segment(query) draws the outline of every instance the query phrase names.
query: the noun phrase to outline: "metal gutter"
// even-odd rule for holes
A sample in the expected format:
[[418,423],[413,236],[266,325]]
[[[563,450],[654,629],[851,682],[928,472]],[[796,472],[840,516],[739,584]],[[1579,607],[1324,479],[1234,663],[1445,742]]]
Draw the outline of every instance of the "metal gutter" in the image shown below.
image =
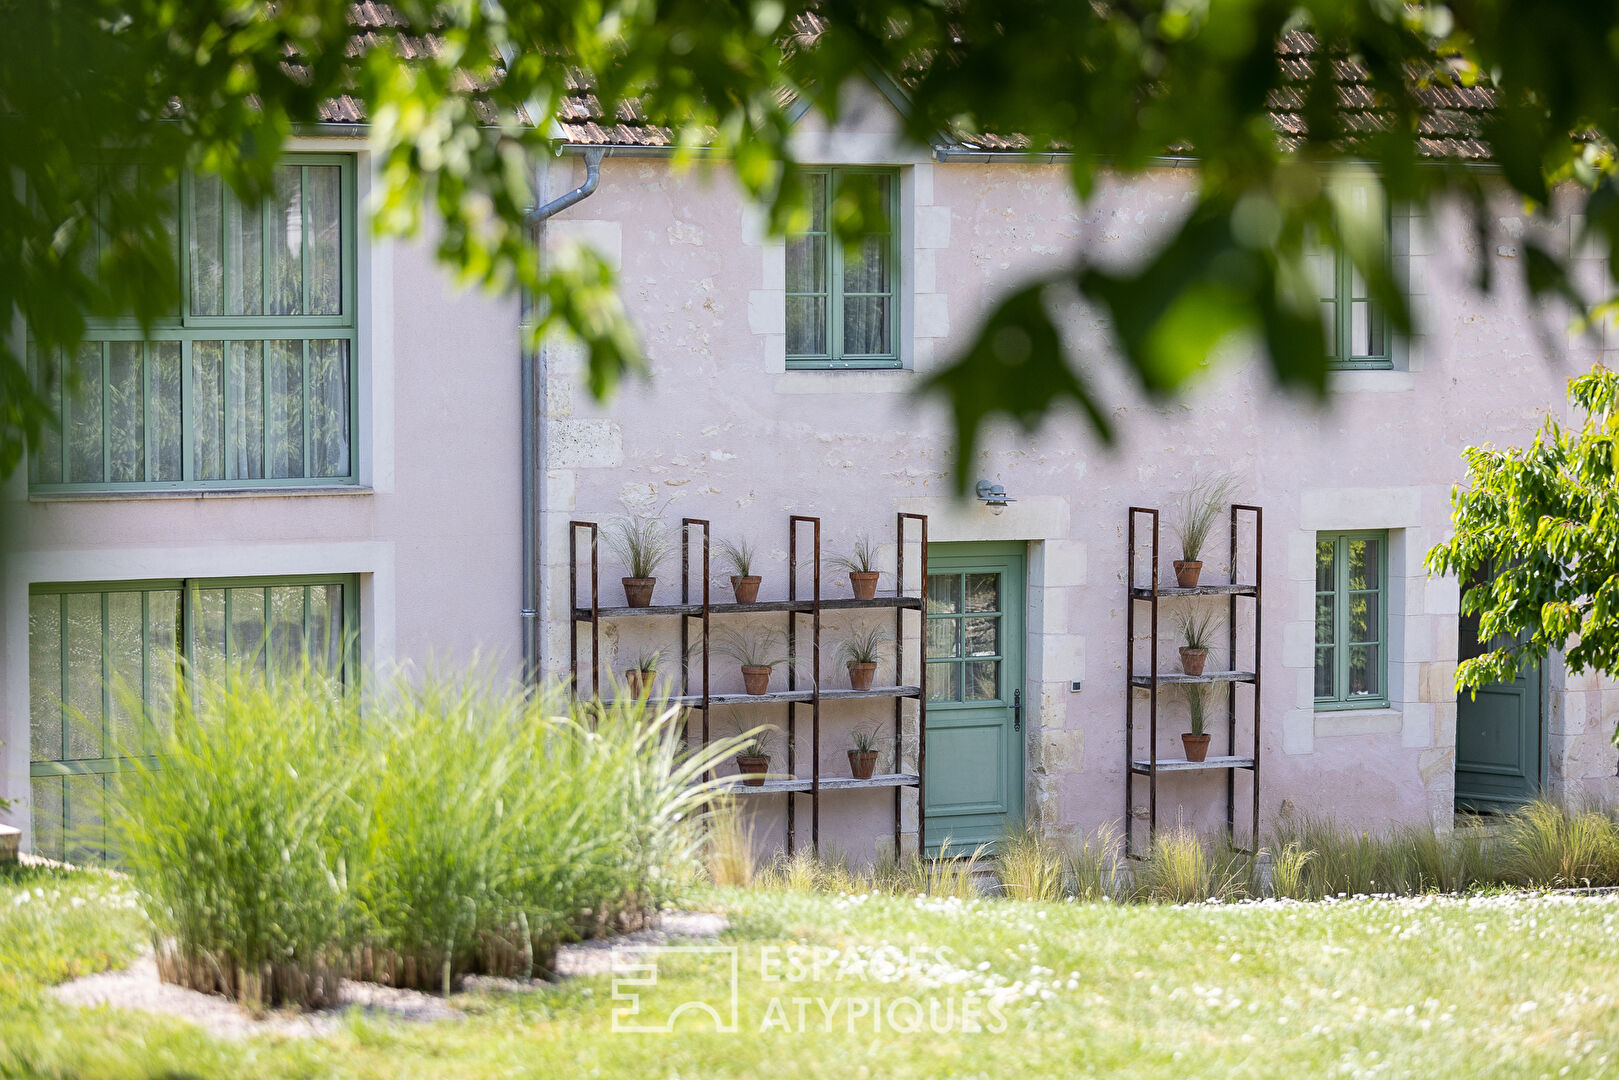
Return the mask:
[[590,147],[585,149],[586,179],[579,186],[529,212],[525,220],[531,226],[537,226],[556,214],[582,201],[594,193],[599,183],[601,161],[612,149],[603,147]]

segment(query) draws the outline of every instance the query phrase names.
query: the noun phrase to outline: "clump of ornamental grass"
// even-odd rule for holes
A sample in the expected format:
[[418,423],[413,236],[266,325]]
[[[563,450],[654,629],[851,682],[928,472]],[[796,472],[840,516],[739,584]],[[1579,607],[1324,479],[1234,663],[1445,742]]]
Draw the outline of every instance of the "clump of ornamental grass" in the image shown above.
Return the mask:
[[1066,870],[1063,850],[1047,839],[1033,824],[1025,823],[1022,828],[1008,831],[1001,840],[995,862],[1003,894],[1010,898],[1040,901],[1056,901],[1064,896]]
[[1197,478],[1183,491],[1179,493],[1180,512],[1175,531],[1181,547],[1181,560],[1191,562],[1200,561],[1214,529],[1238,488],[1237,478],[1230,473],[1218,472]]
[[696,881],[705,815],[718,787],[701,776],[736,748],[730,739],[688,753],[677,711],[651,712],[643,701],[572,706],[552,691],[530,699],[479,680],[381,680],[362,719],[353,693],[313,671],[277,675],[273,681],[235,668],[181,693],[157,747],[159,767],[137,760],[116,786],[115,856],[128,870],[154,928],[164,978],[259,1005],[322,1005],[331,1002],[343,975],[443,991],[471,972],[523,976],[544,972],[561,942],[635,927]]
[[1593,808],[1569,809],[1538,799],[1506,818],[1502,831],[1502,863],[1507,877],[1515,883],[1546,887],[1599,887],[1619,884],[1619,828],[1611,817]]
[[1094,833],[1081,837],[1067,855],[1067,870],[1073,896],[1078,900],[1093,901],[1113,899],[1122,895],[1124,876],[1120,861],[1123,834],[1117,823],[1110,822],[1098,828]]
[[367,765],[357,704],[338,681],[308,668],[279,678],[272,688],[260,675],[230,667],[208,679],[182,680],[161,721],[150,724],[153,757],[131,757],[112,785],[109,825],[113,860],[129,874],[153,931],[158,968],[164,980],[208,993],[219,993],[255,1008],[294,1005],[316,1008],[334,1002],[349,951],[363,936],[362,912],[353,884],[363,826],[355,793]]
[[798,849],[790,855],[780,852],[763,868],[758,879],[758,887],[774,891],[818,892],[833,895],[846,895],[869,891],[873,886],[874,878],[870,873],[864,874],[851,869],[845,857],[835,852],[818,855],[810,849]]
[[1250,859],[1223,841],[1208,844],[1190,828],[1178,827],[1160,832],[1154,837],[1148,857],[1137,872],[1135,890],[1137,898],[1167,903],[1181,904],[1242,899],[1250,892],[1252,869]]
[[982,868],[989,850],[989,844],[979,844],[970,854],[958,855],[953,852],[951,843],[948,838],[941,843],[938,857],[931,859],[913,854],[901,863],[898,876],[900,887],[894,891],[912,894],[962,899],[976,898],[982,895],[977,876]]
[[714,886],[744,888],[754,885],[757,875],[752,822],[735,803],[734,799],[724,799],[718,802],[709,816],[703,861],[709,880]]

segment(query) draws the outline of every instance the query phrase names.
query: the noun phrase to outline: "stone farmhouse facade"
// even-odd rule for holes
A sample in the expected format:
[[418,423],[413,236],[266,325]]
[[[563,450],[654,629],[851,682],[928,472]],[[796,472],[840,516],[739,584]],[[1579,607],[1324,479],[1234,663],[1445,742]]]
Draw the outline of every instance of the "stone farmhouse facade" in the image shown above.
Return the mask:
[[[1078,415],[1054,418],[1035,434],[993,431],[968,471],[1011,498],[1004,507],[954,492],[950,418],[917,387],[966,343],[994,299],[1035,271],[1074,254],[1126,265],[1193,204],[1195,162],[1172,158],[1076,202],[1063,160],[977,146],[912,146],[899,137],[902,95],[877,83],[855,88],[836,129],[810,111],[798,120],[798,152],[825,194],[848,182],[881,185],[892,228],[851,253],[813,233],[774,239],[722,168],[681,170],[654,136],[580,118],[566,153],[538,166],[547,200],[582,186],[600,150],[595,188],[537,229],[540,244],[588,243],[610,260],[649,357],[650,377],[599,403],[585,390],[578,351],[561,343],[527,355],[519,300],[457,291],[423,240],[373,240],[362,218],[374,166],[362,123],[298,137],[275,204],[247,209],[199,179],[181,191],[187,310],[150,340],[107,326],[75,357],[91,388],[67,403],[65,431],[0,490],[7,548],[0,589],[0,792],[33,849],[66,855],[97,820],[124,716],[109,677],[159,695],[180,654],[198,664],[292,649],[365,670],[492,664],[508,676],[567,677],[591,635],[570,616],[570,524],[641,512],[709,521],[713,540],[752,540],[765,602],[786,600],[792,515],[819,518],[823,561],[871,537],[888,592],[919,590],[920,543],[906,534],[906,580],[896,581],[898,514],[927,517],[929,608],[900,616],[906,671],[879,670],[880,684],[918,685],[929,706],[925,796],[929,849],[1027,823],[1072,836],[1124,819],[1129,762],[1149,756],[1144,737],[1147,605],[1126,591],[1128,508],[1163,509],[1159,575],[1169,585],[1175,498],[1192,478],[1229,470],[1238,502],[1263,508],[1263,555],[1241,530],[1235,578],[1264,581],[1260,597],[1173,597],[1160,604],[1158,669],[1174,669],[1175,603],[1238,616],[1239,648],[1210,666],[1264,677],[1236,684],[1237,746],[1225,745],[1226,683],[1217,684],[1214,756],[1257,757],[1261,830],[1292,814],[1449,828],[1455,808],[1498,809],[1540,791],[1566,801],[1614,795],[1619,704],[1601,679],[1569,676],[1555,657],[1500,693],[1458,703],[1452,677],[1467,640],[1456,581],[1428,578],[1421,557],[1449,528],[1449,496],[1468,444],[1520,442],[1564,403],[1564,383],[1614,344],[1566,334],[1560,313],[1533,310],[1516,283],[1512,239],[1529,224],[1503,199],[1497,247],[1481,251],[1459,212],[1389,210],[1389,243],[1421,323],[1409,342],[1385,336],[1347,270],[1322,262],[1323,303],[1343,348],[1325,408],[1277,394],[1247,344],[1235,343],[1183,401],[1152,403],[1122,374],[1099,314],[1074,304],[1062,328],[1117,423],[1118,444],[1104,448]],[[860,861],[892,849],[917,844],[918,788],[893,786],[820,791],[815,839]],[[901,755],[893,759],[889,699],[820,700],[819,777],[844,778],[854,728],[883,731],[881,775],[918,773],[918,700],[903,698]],[[1220,825],[1230,787],[1243,834],[1257,770],[1241,766],[1136,776],[1132,807],[1156,785],[1157,824]],[[659,649],[666,677],[678,675],[682,614],[600,621],[603,691],[640,649]],[[833,605],[821,612],[820,693],[848,686],[834,650],[872,613]],[[806,797],[768,792],[753,801],[760,844],[776,847],[792,800],[797,844],[808,842]],[[710,708],[713,732],[808,713],[775,701]],[[1179,760],[1187,705],[1160,686],[1158,759]],[[622,567],[602,552],[599,604],[617,607]],[[740,692],[736,664],[712,656],[711,694]],[[1231,580],[1222,516],[1205,580]],[[679,600],[679,556],[662,567],[655,605]],[[805,720],[795,727],[795,772],[809,777],[813,747]],[[781,612],[758,611],[712,628],[784,627]],[[1497,292],[1481,295],[1471,282],[1478,259],[1496,262]],[[823,568],[824,599],[848,598],[848,580]],[[730,583],[714,565],[711,602],[730,602]],[[1134,694],[1137,733],[1126,749],[1126,701]],[[1125,643],[1132,604],[1138,641],[1132,660]],[[1144,545],[1134,585],[1151,583]],[[1258,754],[1248,751],[1257,694]]]

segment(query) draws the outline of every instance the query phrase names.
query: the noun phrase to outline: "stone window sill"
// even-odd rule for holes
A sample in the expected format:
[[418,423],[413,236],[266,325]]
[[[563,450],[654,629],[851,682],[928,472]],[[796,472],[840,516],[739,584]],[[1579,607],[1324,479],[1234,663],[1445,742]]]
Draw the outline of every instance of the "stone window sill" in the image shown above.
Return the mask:
[[341,496],[365,496],[374,494],[374,489],[368,486],[344,484],[291,487],[139,490],[30,493],[27,500],[36,503],[116,502],[166,500],[198,500]]
[[1403,727],[1403,713],[1395,708],[1365,709],[1322,711],[1314,713],[1314,734],[1316,738],[1343,736],[1359,736],[1381,734],[1399,734]]

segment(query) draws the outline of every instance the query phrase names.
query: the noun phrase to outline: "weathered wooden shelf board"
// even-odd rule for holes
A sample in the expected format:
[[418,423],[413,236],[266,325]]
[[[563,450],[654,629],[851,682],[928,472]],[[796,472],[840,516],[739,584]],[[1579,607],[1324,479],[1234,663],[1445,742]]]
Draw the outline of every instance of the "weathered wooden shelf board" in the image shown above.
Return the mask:
[[[1159,684],[1239,682],[1250,683],[1254,681],[1255,673],[1248,671],[1207,671],[1197,676],[1176,672],[1160,672],[1156,678]],[[1132,677],[1132,685],[1138,688],[1150,688],[1152,684],[1152,676],[1139,675]]]
[[[868,779],[860,779],[844,776],[823,776],[820,780],[820,791],[906,787],[918,786],[919,779],[916,774],[898,773],[894,774],[877,774]],[[742,783],[740,777],[733,776],[721,778],[734,781],[726,790],[739,794],[766,794],[774,792],[810,792],[814,783],[807,777],[781,778],[766,779],[762,785],[751,786]]]
[[[1182,759],[1158,758],[1156,765],[1156,772],[1170,772],[1253,768],[1255,764],[1254,757],[1228,756],[1211,756],[1200,762],[1193,762]],[[1136,759],[1132,764],[1132,770],[1139,773],[1149,773],[1153,771],[1152,761],[1145,759]]]
[[[1156,594],[1160,599],[1174,597],[1226,595],[1256,596],[1258,592],[1257,585],[1237,583],[1239,584],[1215,584],[1201,585],[1189,588],[1160,586]],[[1132,587],[1131,594],[1135,599],[1150,600],[1154,595],[1152,587]]]

